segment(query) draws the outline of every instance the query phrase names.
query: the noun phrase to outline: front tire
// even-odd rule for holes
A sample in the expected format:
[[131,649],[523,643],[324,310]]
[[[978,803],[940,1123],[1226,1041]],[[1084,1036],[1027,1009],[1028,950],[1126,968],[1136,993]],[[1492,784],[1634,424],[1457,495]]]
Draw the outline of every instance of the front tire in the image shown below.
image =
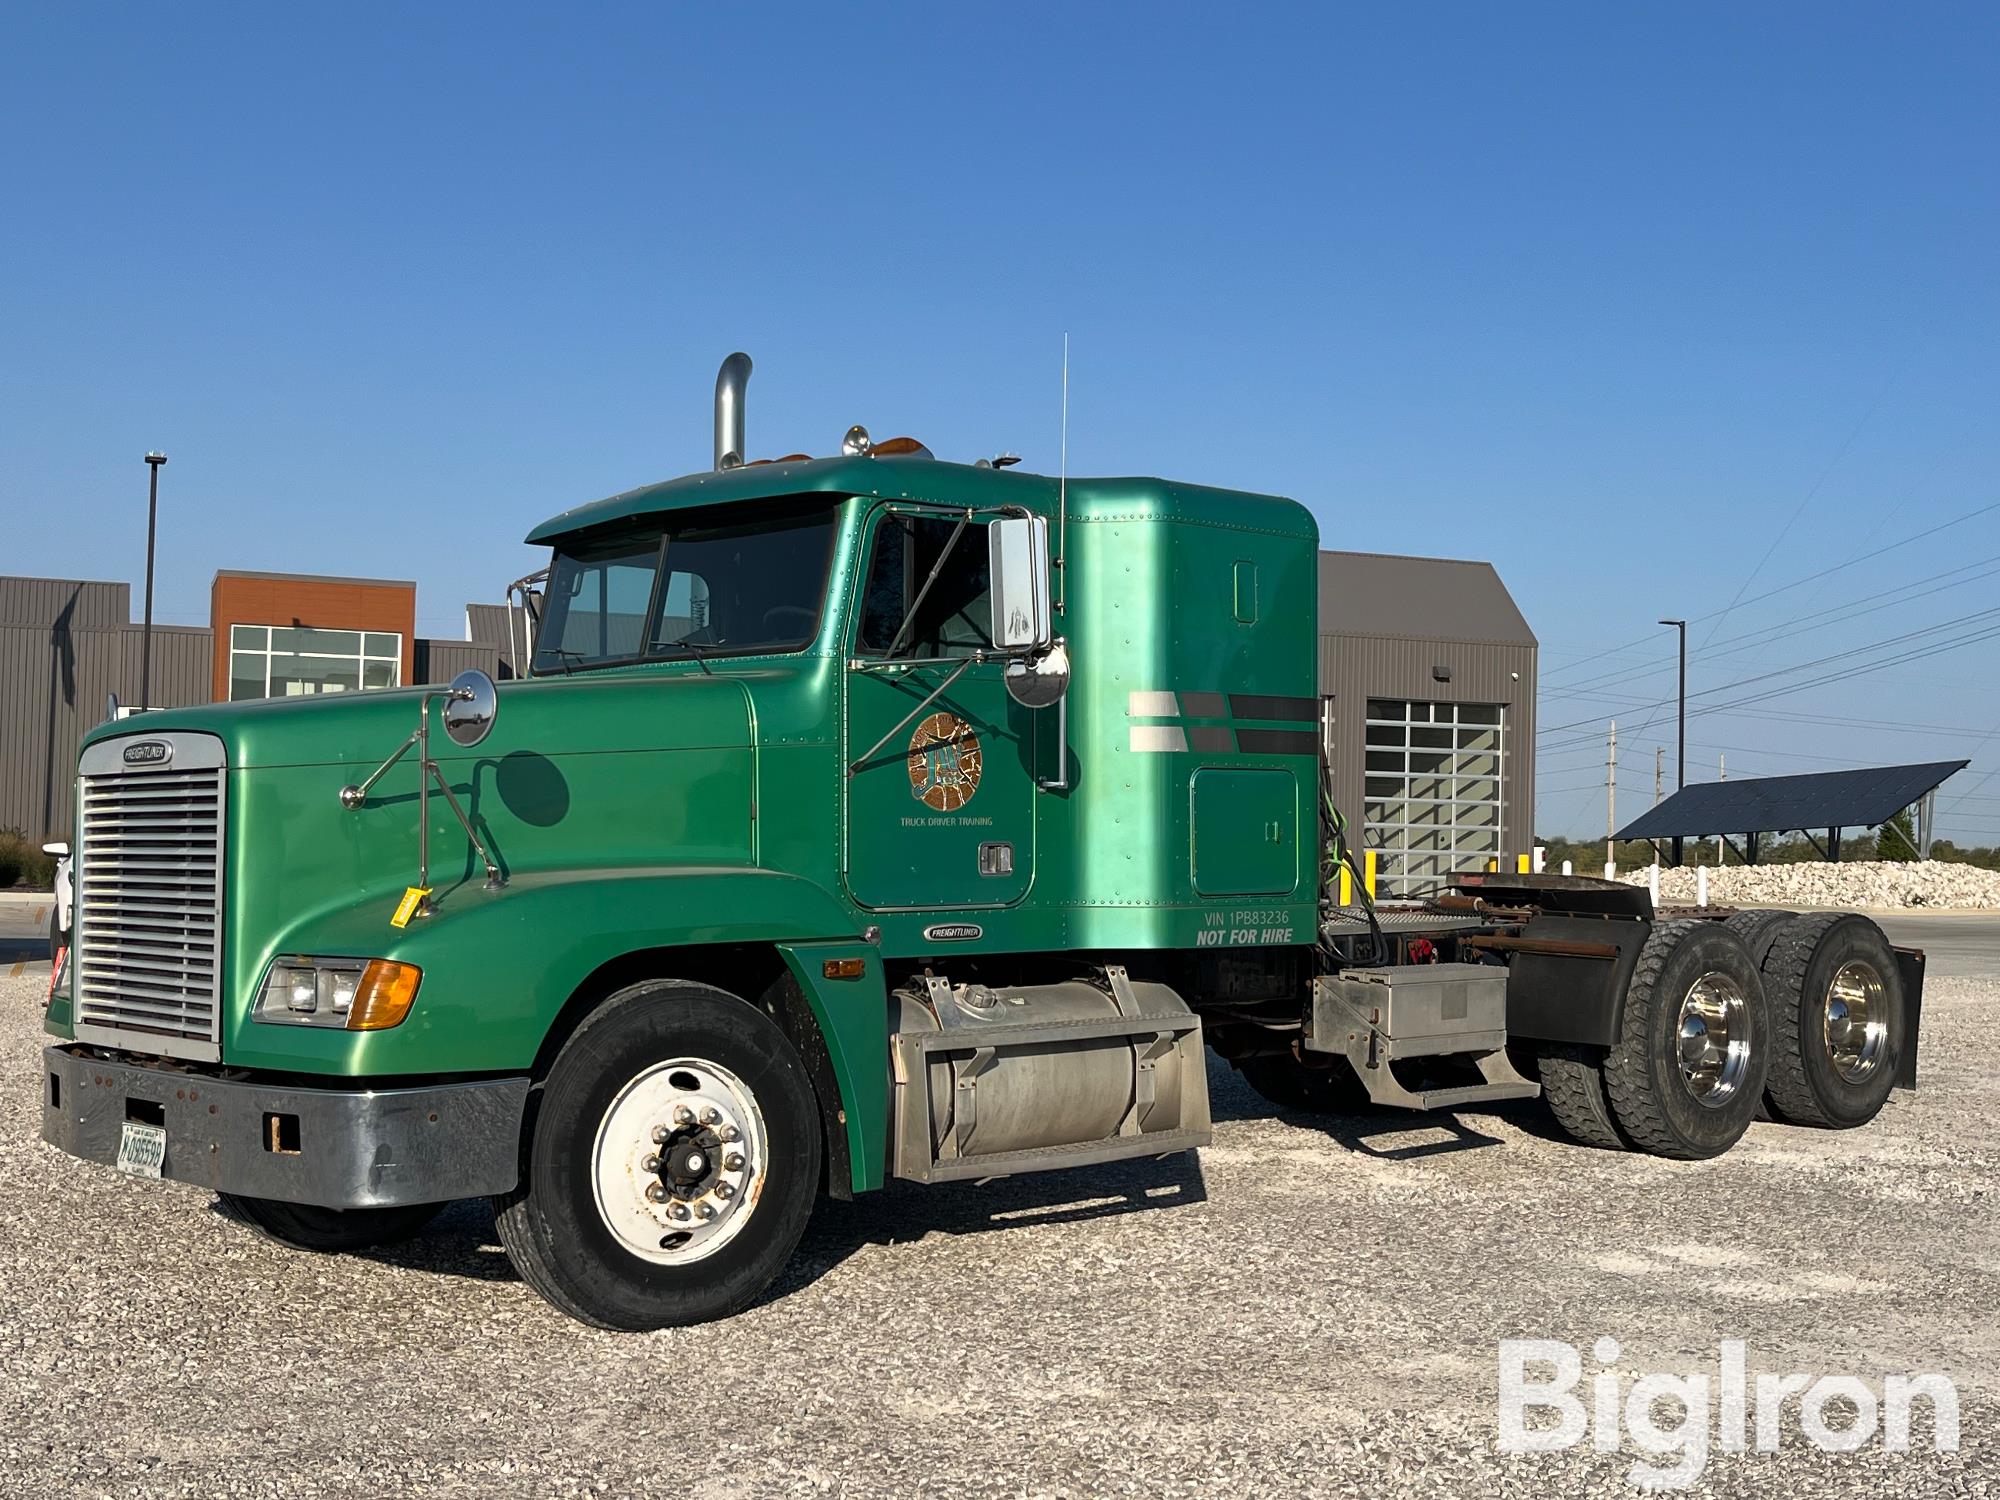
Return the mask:
[[564,1045],[542,1087],[529,1125],[520,1187],[495,1203],[498,1234],[521,1277],[558,1308],[595,1327],[634,1331],[711,1321],[743,1309],[768,1287],[788,1262],[806,1225],[818,1188],[821,1143],[811,1084],[796,1050],[772,1019],[732,994],[688,981],[654,980],[619,991],[586,1019]]
[[1759,971],[1739,936],[1719,923],[1694,918],[1657,923],[1642,949],[1625,998],[1621,1040],[1604,1059],[1604,1084],[1619,1133],[1641,1152],[1674,1159],[1695,1160],[1721,1155],[1740,1139],[1756,1114],[1770,1063],[1772,1026]]
[[223,1210],[264,1237],[289,1248],[321,1253],[347,1252],[409,1239],[426,1227],[446,1205],[441,1203],[353,1209],[335,1209],[220,1193]]

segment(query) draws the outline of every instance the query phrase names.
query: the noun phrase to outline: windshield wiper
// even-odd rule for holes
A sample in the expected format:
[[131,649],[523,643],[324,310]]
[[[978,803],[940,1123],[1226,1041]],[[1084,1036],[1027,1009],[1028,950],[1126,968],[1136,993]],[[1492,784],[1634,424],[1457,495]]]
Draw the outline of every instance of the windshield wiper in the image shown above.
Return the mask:
[[584,653],[559,647],[552,646],[545,649],[559,659],[559,664],[566,675],[572,675],[573,670],[568,659],[573,658],[580,663],[586,660]]
[[664,650],[674,647],[682,648],[694,659],[706,675],[714,676],[713,668],[709,664],[702,649],[689,640],[682,639],[674,641],[657,643],[655,649]]

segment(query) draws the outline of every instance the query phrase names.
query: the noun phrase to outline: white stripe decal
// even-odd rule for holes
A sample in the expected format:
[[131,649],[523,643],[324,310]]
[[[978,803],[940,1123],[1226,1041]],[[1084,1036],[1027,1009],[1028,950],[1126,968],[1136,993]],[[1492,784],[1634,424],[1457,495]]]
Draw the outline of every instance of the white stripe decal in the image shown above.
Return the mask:
[[1182,728],[1174,725],[1134,725],[1129,726],[1129,749],[1135,752],[1182,752],[1187,750],[1186,736]]
[[1181,712],[1176,693],[1169,691],[1131,691],[1128,697],[1128,717],[1179,717]]

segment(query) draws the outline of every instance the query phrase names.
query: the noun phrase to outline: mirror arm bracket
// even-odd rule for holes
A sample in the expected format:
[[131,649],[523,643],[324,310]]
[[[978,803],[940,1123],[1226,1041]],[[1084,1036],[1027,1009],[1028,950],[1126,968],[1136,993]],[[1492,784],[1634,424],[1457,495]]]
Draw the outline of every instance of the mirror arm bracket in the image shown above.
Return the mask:
[[436,760],[426,760],[425,769],[436,778],[439,790],[466,833],[470,842],[479,855],[485,868],[487,877],[485,889],[498,890],[505,886],[506,878],[485,847],[469,818],[452,792]]
[[[433,700],[469,700],[474,696],[470,689],[445,688],[427,691],[421,695],[419,725],[399,747],[361,783],[344,785],[338,794],[341,805],[351,811],[362,808],[372,787],[414,747],[419,753],[418,821],[419,855],[418,887],[429,888],[429,840],[428,799],[430,784],[433,779],[482,860],[487,874],[486,889],[497,890],[505,885],[505,877],[492,858],[450,788],[438,762],[429,755],[429,712]],[[429,915],[435,909],[429,895],[424,896],[416,915]]]
[[410,749],[417,745],[424,736],[423,729],[415,731],[383,762],[360,783],[344,785],[340,790],[339,799],[342,806],[350,810],[358,810],[365,802],[369,792],[380,778],[396,765]]

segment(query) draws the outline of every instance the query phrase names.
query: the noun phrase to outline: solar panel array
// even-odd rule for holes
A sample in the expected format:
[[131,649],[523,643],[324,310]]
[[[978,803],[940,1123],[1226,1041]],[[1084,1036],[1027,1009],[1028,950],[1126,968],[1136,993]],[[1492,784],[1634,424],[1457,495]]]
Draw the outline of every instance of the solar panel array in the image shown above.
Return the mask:
[[1966,759],[1789,776],[1734,780],[1686,786],[1638,817],[1617,833],[1618,840],[1708,836],[1877,825],[1913,804],[1969,763]]

